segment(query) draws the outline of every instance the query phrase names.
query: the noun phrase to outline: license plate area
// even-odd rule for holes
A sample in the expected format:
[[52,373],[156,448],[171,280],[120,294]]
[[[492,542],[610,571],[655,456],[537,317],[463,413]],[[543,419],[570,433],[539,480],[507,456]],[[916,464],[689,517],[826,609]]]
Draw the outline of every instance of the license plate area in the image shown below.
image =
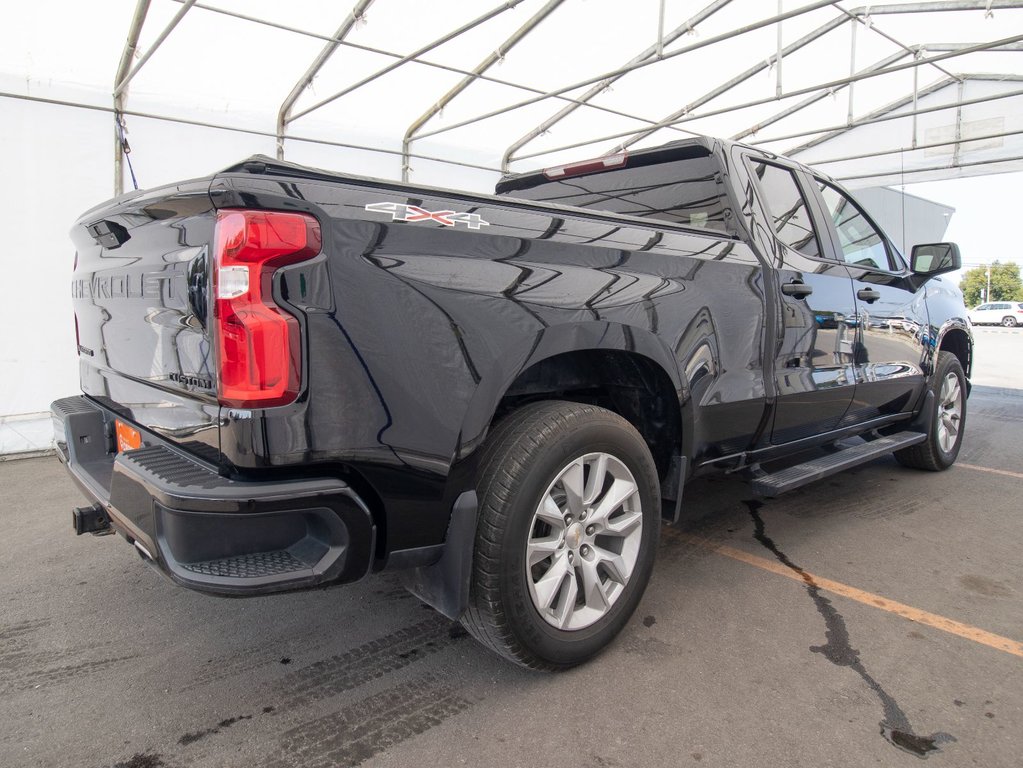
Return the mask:
[[141,447],[141,435],[139,431],[119,420],[115,420],[115,425],[116,445],[118,453],[137,449]]

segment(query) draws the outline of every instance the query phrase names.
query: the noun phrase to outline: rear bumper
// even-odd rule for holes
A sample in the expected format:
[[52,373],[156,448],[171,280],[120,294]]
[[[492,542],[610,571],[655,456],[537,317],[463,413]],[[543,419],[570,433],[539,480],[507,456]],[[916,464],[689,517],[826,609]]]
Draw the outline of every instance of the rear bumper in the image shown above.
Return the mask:
[[114,414],[85,397],[71,397],[52,403],[57,455],[87,497],[104,508],[113,528],[138,548],[144,557],[181,585],[201,591],[229,595],[251,595],[352,581],[366,575],[373,558],[375,531],[368,508],[345,482],[330,477],[280,481],[240,481],[221,477],[213,467],[177,449],[144,429],[142,448],[121,453],[114,451],[113,430]]

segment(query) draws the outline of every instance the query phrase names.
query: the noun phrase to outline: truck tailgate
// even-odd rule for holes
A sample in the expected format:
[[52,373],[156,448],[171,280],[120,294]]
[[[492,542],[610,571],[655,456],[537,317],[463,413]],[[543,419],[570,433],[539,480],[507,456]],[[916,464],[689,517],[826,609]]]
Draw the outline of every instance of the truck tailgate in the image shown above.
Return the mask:
[[211,461],[219,460],[218,420],[219,412],[211,337],[207,329],[210,312],[209,248],[216,221],[207,179],[157,189],[107,203],[88,212],[72,227],[71,236],[77,252],[71,289],[78,337],[82,392],[125,418]]

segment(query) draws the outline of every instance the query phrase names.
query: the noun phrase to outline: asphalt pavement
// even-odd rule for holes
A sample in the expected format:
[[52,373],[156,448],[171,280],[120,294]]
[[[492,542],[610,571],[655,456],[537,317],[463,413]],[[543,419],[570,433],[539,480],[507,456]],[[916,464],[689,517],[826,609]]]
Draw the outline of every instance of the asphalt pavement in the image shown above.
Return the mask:
[[53,457],[0,463],[0,766],[170,767],[201,766],[596,766],[916,766],[923,757],[936,766],[1013,767],[1023,764],[1023,461],[1023,330],[977,329],[978,365],[961,462],[944,474],[904,470],[889,457],[759,505],[741,480],[730,477],[702,478],[686,488],[684,524],[665,529],[652,582],[632,622],[607,652],[578,669],[555,675],[531,673],[505,663],[404,591],[394,576],[385,573],[343,588],[251,599],[218,599],[180,589],[150,568],[118,537],[73,536],[69,512],[82,498]]

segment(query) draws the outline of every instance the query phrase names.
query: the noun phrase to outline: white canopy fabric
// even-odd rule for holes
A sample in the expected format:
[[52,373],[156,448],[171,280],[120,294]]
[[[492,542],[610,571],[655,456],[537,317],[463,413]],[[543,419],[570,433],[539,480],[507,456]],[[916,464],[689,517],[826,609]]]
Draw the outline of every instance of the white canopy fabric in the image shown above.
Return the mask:
[[[460,167],[461,186],[490,187],[498,172],[548,166],[632,146],[651,146],[694,133],[734,137],[810,161],[856,186],[1012,170],[1023,167],[1020,137],[1023,133],[1023,2],[1000,0],[857,3],[801,0],[517,0],[468,3],[451,0],[295,0],[108,0],[102,3],[65,3],[58,19],[49,3],[8,7],[23,24],[5,24],[0,32],[0,69],[4,95],[50,97],[110,109],[120,59],[135,30],[137,40],[124,60],[129,77],[116,107],[123,109],[129,136],[153,117],[203,122],[274,138],[281,109],[294,93],[278,145],[286,158],[301,162],[335,143],[332,167],[433,182]],[[151,148],[132,140],[140,159]]]

